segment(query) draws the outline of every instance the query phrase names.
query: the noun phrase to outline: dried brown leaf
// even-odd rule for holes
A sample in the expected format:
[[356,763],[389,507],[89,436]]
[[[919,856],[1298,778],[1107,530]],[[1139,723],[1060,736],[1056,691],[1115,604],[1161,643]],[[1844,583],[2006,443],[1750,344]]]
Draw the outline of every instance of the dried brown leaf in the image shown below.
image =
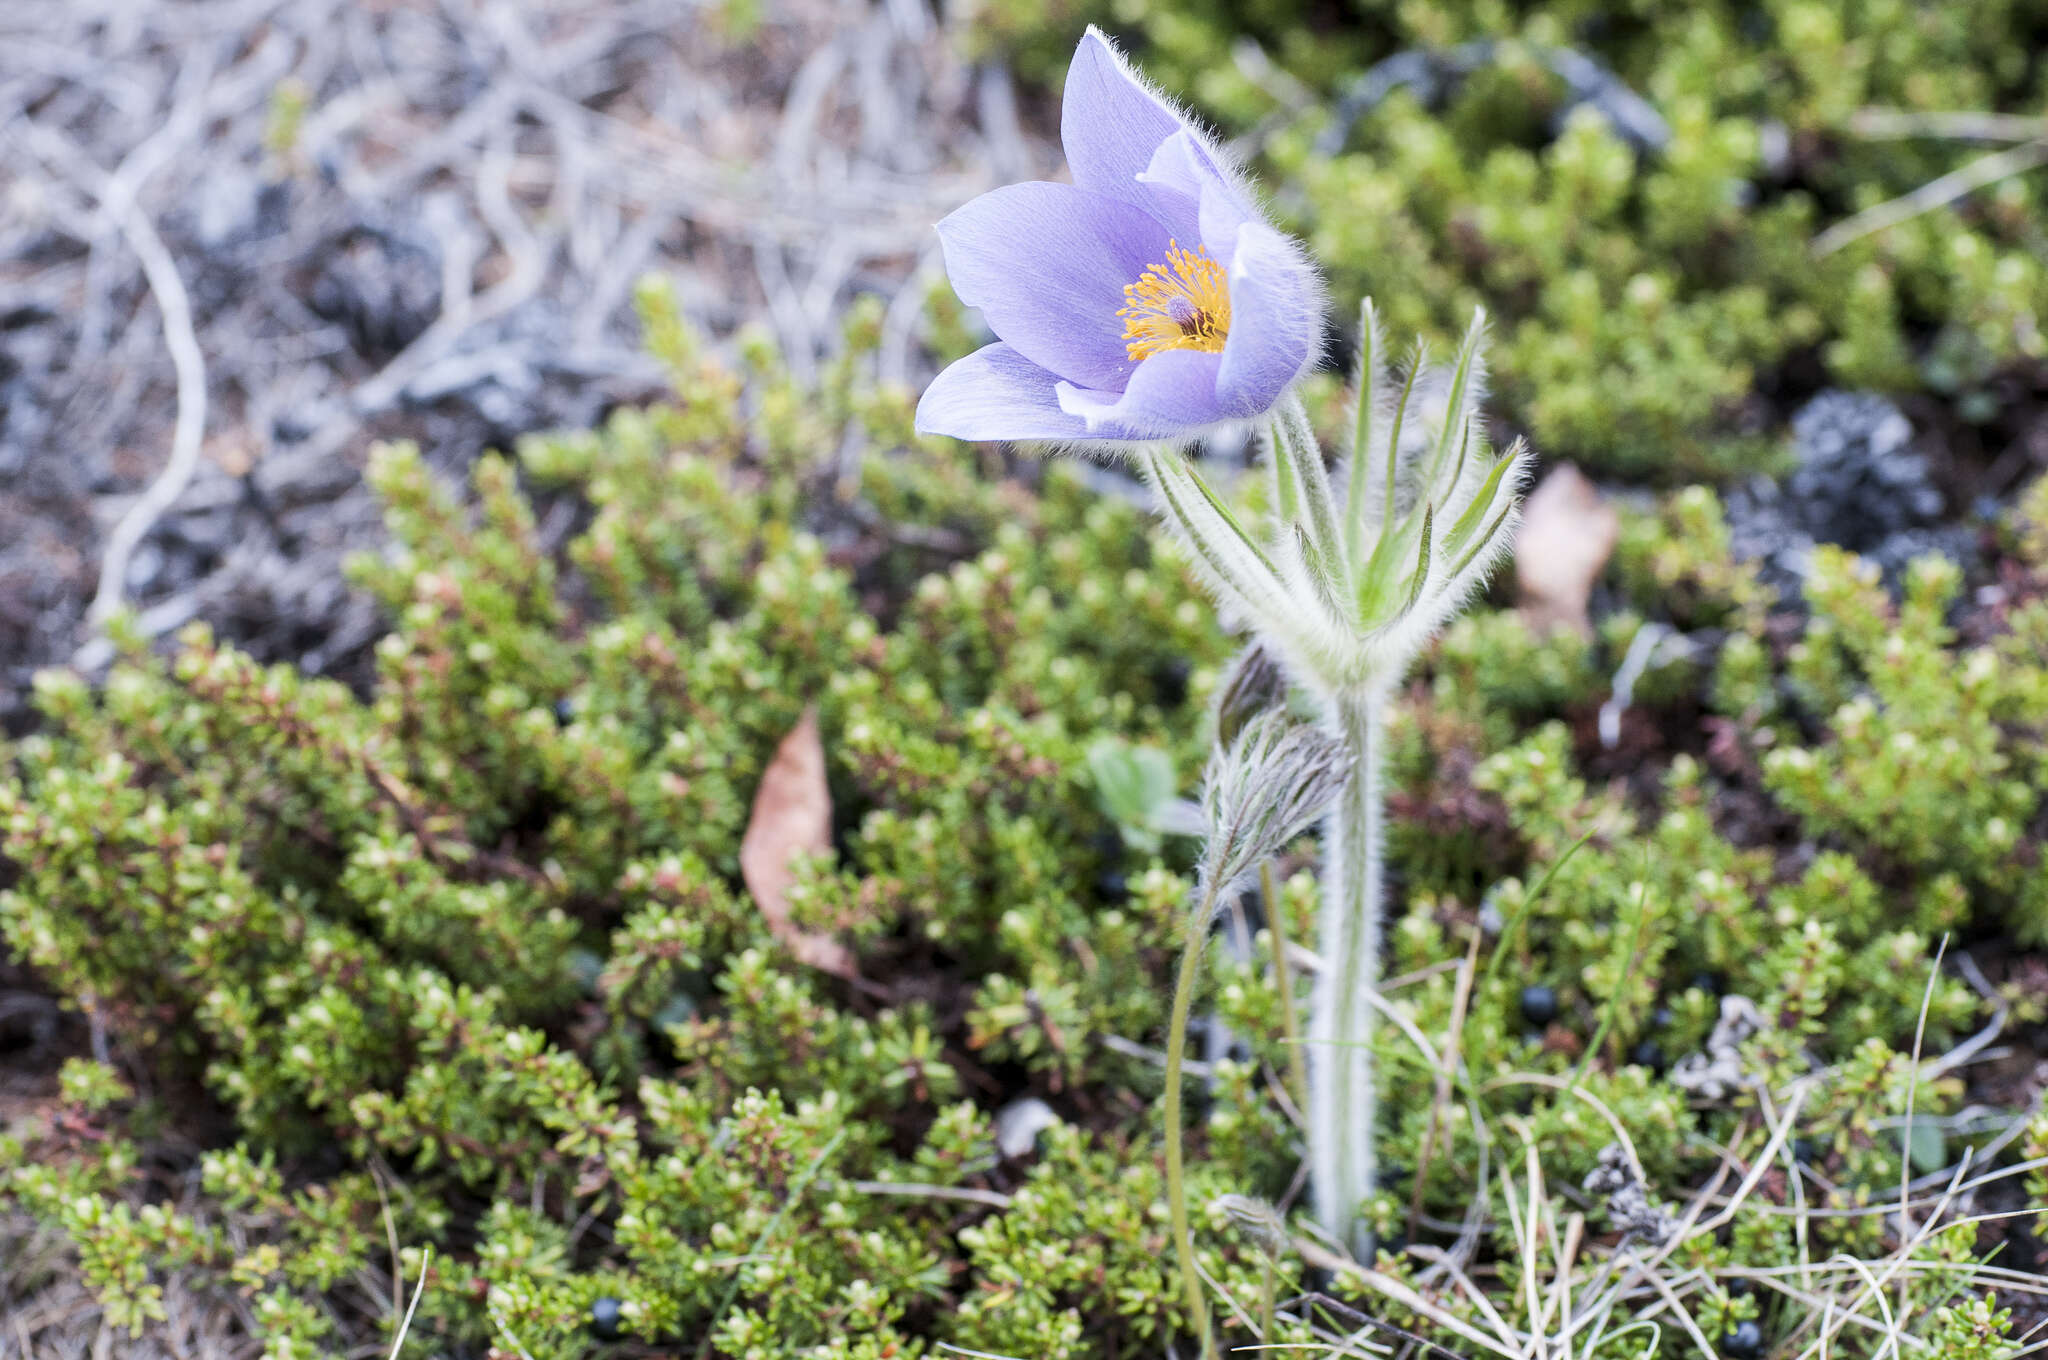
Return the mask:
[[830,936],[801,929],[790,919],[789,894],[796,881],[796,865],[802,857],[830,852],[832,807],[820,730],[815,709],[807,709],[799,723],[786,735],[764,773],[755,797],[739,853],[743,879],[772,932],[800,961],[838,976],[852,978],[856,971],[850,952]]
[[1527,497],[1515,547],[1515,567],[1523,617],[1539,631],[1566,626],[1586,636],[1591,633],[1588,605],[1593,587],[1615,547],[1619,529],[1618,515],[1594,485],[1571,464],[1561,464]]

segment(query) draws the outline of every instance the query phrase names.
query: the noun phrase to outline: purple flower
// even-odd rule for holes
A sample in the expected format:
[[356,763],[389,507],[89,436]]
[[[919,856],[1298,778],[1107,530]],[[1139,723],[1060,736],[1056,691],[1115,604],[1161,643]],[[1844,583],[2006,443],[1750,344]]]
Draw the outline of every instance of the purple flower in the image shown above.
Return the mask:
[[1074,183],[1031,182],[1005,186],[976,198],[938,224],[950,280],[962,301],[979,309],[999,340],[950,366],[928,388],[917,410],[918,431],[961,438],[1139,443],[1188,439],[1218,425],[1255,418],[1271,410],[1311,363],[1321,338],[1322,295],[1319,279],[1295,243],[1267,223],[1238,174],[1209,139],[1143,83],[1101,33],[1091,27],[1076,51],[1065,85],[1061,135]]

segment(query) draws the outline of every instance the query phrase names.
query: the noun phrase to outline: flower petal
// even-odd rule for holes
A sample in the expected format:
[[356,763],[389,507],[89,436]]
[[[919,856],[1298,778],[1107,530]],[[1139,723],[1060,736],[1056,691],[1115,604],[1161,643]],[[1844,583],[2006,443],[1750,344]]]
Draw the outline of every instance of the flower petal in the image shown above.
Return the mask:
[[919,402],[914,424],[918,433],[970,440],[1086,438],[1086,424],[1079,418],[1063,411],[1055,391],[1058,377],[1026,359],[1008,344],[992,344],[951,364],[934,379]]
[[1238,414],[1256,414],[1271,408],[1285,389],[1302,375],[1317,354],[1322,336],[1322,293],[1317,275],[1289,240],[1261,222],[1246,222],[1236,231],[1236,247],[1230,258],[1231,329],[1223,350],[1217,382],[1219,404]]
[[1120,200],[1065,184],[1031,182],[1000,187],[973,200],[938,223],[950,281],[963,303],[979,308],[991,329],[1026,358],[1070,381],[1097,389],[1120,390],[1133,368],[1123,341],[1124,288],[1165,256],[1168,234],[1157,221]]
[[1101,439],[1146,440],[1187,438],[1240,414],[1223,408],[1217,397],[1217,377],[1223,356],[1217,353],[1185,349],[1157,352],[1138,365],[1122,393],[1084,390],[1066,382],[1056,387],[1060,409],[1085,421],[1088,437]]
[[1228,260],[1234,250],[1239,226],[1262,218],[1249,196],[1226,168],[1219,154],[1192,130],[1184,129],[1160,144],[1138,180],[1152,190],[1152,210],[1183,244],[1199,239],[1215,259]]
[[1062,97],[1061,139],[1076,186],[1106,194],[1141,207],[1146,205],[1148,191],[1137,182],[1161,143],[1187,126],[1184,120],[1137,76],[1102,33],[1092,25],[1080,42],[1070,65]]

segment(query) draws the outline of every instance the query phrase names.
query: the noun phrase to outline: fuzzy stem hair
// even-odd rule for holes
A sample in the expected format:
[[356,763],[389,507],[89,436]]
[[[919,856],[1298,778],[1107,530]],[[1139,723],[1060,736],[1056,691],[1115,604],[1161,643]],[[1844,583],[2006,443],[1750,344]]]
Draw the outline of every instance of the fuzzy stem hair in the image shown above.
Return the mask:
[[1362,1260],[1369,1260],[1370,1234],[1357,1215],[1374,1188],[1376,1097],[1371,1045],[1373,1014],[1371,1000],[1379,981],[1383,847],[1379,752],[1385,694],[1373,689],[1336,696],[1330,716],[1335,732],[1351,758],[1350,776],[1325,819],[1323,901],[1318,944],[1324,963],[1314,991],[1308,1041],[1311,1060],[1308,1129],[1316,1215],[1321,1226]]

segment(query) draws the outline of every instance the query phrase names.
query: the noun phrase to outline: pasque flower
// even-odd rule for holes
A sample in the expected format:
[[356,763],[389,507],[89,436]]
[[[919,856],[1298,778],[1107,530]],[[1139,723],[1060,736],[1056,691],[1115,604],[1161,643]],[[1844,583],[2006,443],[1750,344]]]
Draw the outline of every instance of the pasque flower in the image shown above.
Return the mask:
[[1317,1215],[1325,1230],[1369,1260],[1373,1242],[1359,1211],[1372,1193],[1376,1104],[1370,1040],[1379,967],[1384,841],[1378,774],[1384,709],[1418,651],[1476,589],[1510,542],[1528,455],[1519,445],[1497,454],[1486,435],[1480,410],[1484,379],[1484,317],[1476,317],[1450,368],[1431,372],[1420,352],[1397,387],[1370,302],[1361,313],[1361,354],[1351,458],[1341,483],[1332,477],[1297,397],[1287,396],[1271,422],[1274,523],[1269,538],[1252,534],[1190,460],[1153,449],[1136,458],[1160,496],[1163,517],[1210,585],[1285,662],[1289,675],[1318,699],[1327,725],[1350,759],[1350,776],[1325,822],[1317,951],[1322,960],[1307,1035],[1311,1074],[1307,1131]]
[[1138,77],[1102,34],[1091,27],[1074,54],[1064,90],[1061,135],[1074,183],[1028,182],[993,189],[946,217],[938,226],[951,283],[962,301],[979,309],[999,340],[950,366],[928,387],[916,414],[919,431],[962,438],[1137,443],[1186,440],[1216,426],[1258,417],[1273,409],[1311,363],[1320,342],[1322,297],[1319,279],[1296,244],[1267,223],[1243,180],[1214,143]]
[[[1418,651],[1482,582],[1511,539],[1528,454],[1493,449],[1482,418],[1484,315],[1476,317],[1448,369],[1432,370],[1420,349],[1397,386],[1371,302],[1360,314],[1361,351],[1349,464],[1335,476],[1295,387],[1319,346],[1322,300],[1317,274],[1292,242],[1271,227],[1217,147],[1140,80],[1092,28],[1075,54],[1064,95],[1062,135],[1074,182],[1011,184],[974,200],[939,224],[949,274],[960,299],[979,308],[1000,340],[951,366],[927,390],[916,417],[919,430],[963,438],[1119,443],[1156,493],[1161,516],[1213,593],[1322,710],[1316,742],[1276,742],[1279,718],[1253,719],[1229,739],[1237,755],[1220,763],[1204,903],[1189,922],[1168,1036],[1167,1171],[1174,1235],[1191,1317],[1213,1355],[1181,1175],[1178,1081],[1204,934],[1221,883],[1249,869],[1326,798],[1317,951],[1322,960],[1308,1027],[1307,1129],[1316,1216],[1327,1233],[1370,1261],[1375,1243],[1362,1211],[1373,1193],[1377,1118],[1371,1035],[1378,989],[1384,846],[1379,768],[1385,710]],[[1267,438],[1271,517],[1248,526],[1176,444],[1230,422],[1254,422]],[[1259,800],[1222,799],[1278,748],[1322,751],[1316,780],[1294,767]],[[1264,707],[1284,685],[1246,675],[1238,706]]]

